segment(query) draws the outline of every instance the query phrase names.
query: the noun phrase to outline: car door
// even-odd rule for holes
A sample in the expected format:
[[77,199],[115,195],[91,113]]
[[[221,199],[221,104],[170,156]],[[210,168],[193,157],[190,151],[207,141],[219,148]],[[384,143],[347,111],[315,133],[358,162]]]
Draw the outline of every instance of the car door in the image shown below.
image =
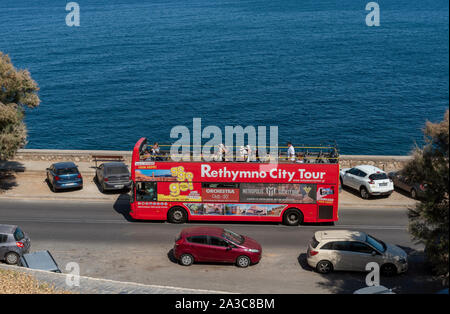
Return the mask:
[[357,241],[352,241],[350,244],[350,249],[352,253],[352,270],[357,271],[365,271],[366,265],[371,262],[375,262],[381,266],[382,259],[382,255],[377,251],[373,248],[365,243]]
[[54,173],[55,171],[53,166],[52,165],[49,169],[48,167],[47,176],[48,181],[52,186],[54,183]]
[[343,178],[343,183],[345,186],[352,187],[352,173],[354,170],[354,168],[351,168],[344,173]]
[[8,234],[0,234],[0,260],[4,259],[5,255],[7,251]]
[[197,235],[189,237],[187,239],[188,243],[189,241],[189,246],[190,252],[194,257],[197,261],[209,261],[209,257],[210,247],[208,243],[208,239],[207,235]]
[[367,173],[363,172],[363,171],[358,169],[357,174],[356,172],[355,189],[359,190],[361,186],[366,186],[366,184],[367,180],[365,178],[367,177]]
[[221,238],[214,236],[209,236],[209,251],[208,253],[210,257],[209,258],[210,261],[225,262],[229,262],[233,260],[232,255],[231,248],[225,240]]
[[329,242],[319,249],[322,250],[327,250],[327,255],[329,259],[332,263],[335,270],[352,270],[352,264],[350,248],[350,243],[347,241],[335,241],[333,242]]
[[99,166],[97,170],[97,179],[100,184],[102,184],[104,179],[104,166],[103,164]]
[[349,171],[348,184],[349,186],[354,189],[358,189],[359,188],[358,183],[358,173],[359,173],[358,169],[354,168],[353,168]]

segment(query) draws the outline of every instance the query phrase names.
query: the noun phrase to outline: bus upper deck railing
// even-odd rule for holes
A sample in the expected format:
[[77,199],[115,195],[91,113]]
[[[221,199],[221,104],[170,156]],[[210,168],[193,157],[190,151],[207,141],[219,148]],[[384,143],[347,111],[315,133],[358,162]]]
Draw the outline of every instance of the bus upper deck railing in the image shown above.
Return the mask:
[[223,147],[217,146],[202,146],[195,150],[195,145],[190,145],[180,146],[178,151],[172,152],[168,149],[161,149],[164,147],[171,147],[171,145],[160,145],[155,149],[151,146],[144,144],[140,149],[140,161],[180,161],[187,162],[192,161],[215,162],[242,162],[281,163],[311,163],[315,164],[320,163],[339,163],[339,152],[336,145],[330,146],[294,146],[295,152],[295,156],[288,156],[287,151],[289,147],[253,146],[255,147],[241,146]]

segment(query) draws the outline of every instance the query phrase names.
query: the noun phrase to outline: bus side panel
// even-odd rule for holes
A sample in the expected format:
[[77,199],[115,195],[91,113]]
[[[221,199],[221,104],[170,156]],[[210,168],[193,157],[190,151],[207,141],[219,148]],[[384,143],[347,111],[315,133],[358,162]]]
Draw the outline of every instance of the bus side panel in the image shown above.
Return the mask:
[[167,212],[170,207],[170,203],[164,202],[139,202],[135,201],[137,202],[132,203],[130,207],[131,211],[130,212],[130,216],[135,219],[146,220],[167,220]]

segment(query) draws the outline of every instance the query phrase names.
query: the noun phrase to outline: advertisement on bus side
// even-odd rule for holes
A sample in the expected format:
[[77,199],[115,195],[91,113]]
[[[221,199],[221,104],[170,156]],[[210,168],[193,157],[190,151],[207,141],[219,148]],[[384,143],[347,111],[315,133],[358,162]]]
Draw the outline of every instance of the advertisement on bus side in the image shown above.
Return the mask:
[[195,203],[183,203],[189,210],[191,215],[203,215],[236,216],[280,216],[286,205],[274,204],[232,204],[210,203],[197,204]]

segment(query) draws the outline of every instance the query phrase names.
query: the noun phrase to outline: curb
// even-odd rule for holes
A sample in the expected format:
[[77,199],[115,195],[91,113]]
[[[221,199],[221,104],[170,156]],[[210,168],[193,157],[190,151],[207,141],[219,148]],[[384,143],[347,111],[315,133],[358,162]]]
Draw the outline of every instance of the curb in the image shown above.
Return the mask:
[[123,202],[128,202],[129,201],[111,199],[107,198],[89,198],[83,197],[75,198],[77,197],[65,198],[60,198],[43,196],[41,197],[37,196],[29,197],[25,197],[22,195],[17,196],[11,195],[7,195],[9,196],[0,196],[0,200],[18,200],[18,199],[23,201],[28,200],[33,201],[31,200],[43,201],[47,200],[48,201],[72,201],[91,202],[106,203]]
[[382,208],[386,207],[393,208],[402,208],[402,209],[406,208],[410,206],[414,206],[416,204],[409,203],[397,204],[397,203],[377,204],[366,204],[348,203],[339,203],[339,207],[342,208],[342,207],[349,208],[359,208],[363,207],[372,208]]

